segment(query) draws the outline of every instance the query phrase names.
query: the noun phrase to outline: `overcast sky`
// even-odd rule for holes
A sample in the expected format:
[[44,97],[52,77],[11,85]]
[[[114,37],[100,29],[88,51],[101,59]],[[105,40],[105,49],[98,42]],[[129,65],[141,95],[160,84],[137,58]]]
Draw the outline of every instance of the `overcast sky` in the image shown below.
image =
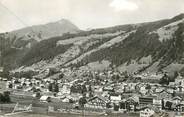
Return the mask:
[[[24,27],[25,25],[29,26],[38,24],[42,24],[59,20],[63,18],[69,19],[71,21],[81,29],[105,27],[116,25],[141,22],[158,20],[159,19],[170,18],[181,13],[184,13],[184,0],[0,0],[2,4],[0,4],[0,32],[13,30]],[[9,8],[9,12],[5,7]],[[17,15],[15,16],[11,14]],[[22,20],[22,24],[20,20]],[[15,17],[20,17],[18,18]]]

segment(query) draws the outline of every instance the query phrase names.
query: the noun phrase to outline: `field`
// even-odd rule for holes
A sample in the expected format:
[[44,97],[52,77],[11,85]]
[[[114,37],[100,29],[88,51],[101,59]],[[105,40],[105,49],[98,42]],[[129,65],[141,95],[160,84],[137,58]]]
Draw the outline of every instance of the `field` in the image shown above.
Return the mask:
[[121,114],[107,115],[103,115],[105,114],[101,115],[89,115],[79,114],[81,115],[77,114],[68,114],[62,113],[55,115],[45,114],[41,114],[27,113],[21,113],[23,114],[19,114],[15,115],[17,114],[7,116],[10,117],[26,117],[24,116],[29,117],[138,117],[138,115],[133,115]]

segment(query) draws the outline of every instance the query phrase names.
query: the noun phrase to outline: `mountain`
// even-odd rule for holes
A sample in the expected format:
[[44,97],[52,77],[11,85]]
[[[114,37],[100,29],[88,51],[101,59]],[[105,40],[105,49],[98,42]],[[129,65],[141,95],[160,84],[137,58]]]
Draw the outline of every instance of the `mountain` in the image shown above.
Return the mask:
[[[3,55],[4,65],[7,66],[15,71],[24,71],[33,70],[40,71],[40,73],[48,68],[56,68],[60,69],[64,67],[76,67],[81,69],[92,70],[100,70],[107,69],[111,67],[121,71],[134,72],[138,73],[141,72],[154,72],[167,71],[171,73],[177,71],[184,72],[184,14],[181,14],[170,19],[161,20],[159,21],[134,24],[123,25],[106,28],[94,29],[87,31],[82,31],[75,33],[66,33],[61,36],[52,37],[46,40],[42,40],[28,48],[14,51],[10,50],[9,51],[5,51]],[[10,58],[13,56],[13,60]]]
[[37,25],[29,27],[28,27],[18,30],[11,32],[11,33],[16,35],[17,37],[21,37],[27,35],[31,35],[31,36],[35,35],[39,35],[39,38],[44,39],[50,38],[53,37],[60,36],[65,33],[75,33],[79,31],[78,27],[73,24],[73,23],[66,19],[62,19],[56,22],[52,22],[47,24]]

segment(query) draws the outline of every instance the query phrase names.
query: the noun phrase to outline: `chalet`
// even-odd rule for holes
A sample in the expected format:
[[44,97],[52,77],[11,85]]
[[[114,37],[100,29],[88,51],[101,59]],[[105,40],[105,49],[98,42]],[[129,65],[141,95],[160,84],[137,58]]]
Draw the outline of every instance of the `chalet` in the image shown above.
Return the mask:
[[173,95],[173,92],[168,91],[165,89],[159,92],[156,92],[156,93],[158,97],[158,98],[163,99],[171,99]]
[[128,98],[125,102],[127,112],[128,111],[135,111],[137,106],[138,106],[138,99],[137,101],[136,97],[132,97]]
[[85,105],[85,108],[90,108],[90,110],[106,109],[107,102],[108,104],[110,101],[108,99],[101,96],[94,96],[93,98],[89,99]]

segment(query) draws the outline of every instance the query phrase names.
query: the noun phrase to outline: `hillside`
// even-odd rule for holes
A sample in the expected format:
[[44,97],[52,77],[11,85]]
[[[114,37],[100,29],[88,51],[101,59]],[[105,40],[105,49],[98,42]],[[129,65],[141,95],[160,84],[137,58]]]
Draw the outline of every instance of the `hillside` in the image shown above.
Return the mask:
[[[77,33],[66,33],[61,36],[57,36],[50,38],[46,40],[42,40],[36,43],[32,44],[32,46],[23,49],[9,50],[4,51],[2,57],[4,61],[3,65],[6,66],[7,64],[16,71],[25,71],[30,69],[42,71],[48,68],[53,67],[57,68],[68,67],[77,67],[83,69],[89,69],[98,70],[107,69],[110,67],[116,68],[121,71],[136,72],[141,72],[145,71],[154,72],[165,70],[173,72],[176,70],[182,72],[182,69],[184,69],[184,27],[184,14],[181,14],[173,18],[159,21],[151,22],[110,27],[109,28],[93,29],[89,31],[81,31]],[[12,57],[9,56],[14,56],[14,60],[8,60]],[[19,45],[14,43],[16,47]],[[59,31],[63,29],[58,28]]]

